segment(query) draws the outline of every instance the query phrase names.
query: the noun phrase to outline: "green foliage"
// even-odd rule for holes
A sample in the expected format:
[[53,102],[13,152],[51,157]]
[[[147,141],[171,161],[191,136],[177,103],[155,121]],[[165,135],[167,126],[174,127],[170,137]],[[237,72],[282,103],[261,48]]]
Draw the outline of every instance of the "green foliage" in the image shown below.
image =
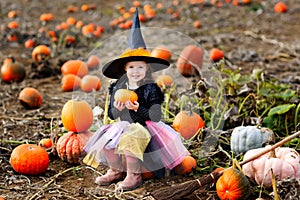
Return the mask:
[[[223,59],[219,63],[215,63],[211,69],[211,74],[214,79],[208,83],[205,79],[196,80],[192,84],[191,89],[185,91],[177,94],[173,86],[170,88],[165,88],[165,92],[168,102],[164,104],[165,111],[167,118],[167,122],[171,123],[175,115],[185,106],[189,103],[193,105],[193,111],[197,112],[205,121],[205,127],[211,130],[229,130],[242,125],[256,125],[270,128],[275,133],[277,141],[285,137],[298,130],[300,126],[300,95],[293,85],[283,83],[276,79],[266,75],[262,69],[254,69],[251,74],[242,74],[239,69],[232,69],[226,66]],[[288,143],[290,147],[295,147],[299,149],[299,140]],[[224,148],[224,153],[228,149],[227,145],[223,144]],[[218,141],[220,146],[222,140],[219,136]],[[230,134],[226,137],[230,137]]]

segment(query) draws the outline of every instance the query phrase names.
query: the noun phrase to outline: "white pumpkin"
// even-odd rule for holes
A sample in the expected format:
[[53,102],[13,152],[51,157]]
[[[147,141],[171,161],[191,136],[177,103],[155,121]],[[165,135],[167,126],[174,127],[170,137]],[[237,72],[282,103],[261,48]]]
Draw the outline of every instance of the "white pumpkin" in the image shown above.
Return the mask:
[[[272,186],[271,179],[270,169],[272,168],[276,180],[282,180],[286,178],[300,178],[300,157],[298,152],[292,148],[284,147],[280,147],[275,149],[275,157],[270,156],[270,153],[265,154],[258,158],[250,162],[243,165],[242,169],[245,175],[252,179],[256,181],[256,183],[260,185],[263,184],[264,187],[268,188]],[[264,148],[253,149],[246,152],[243,159],[245,160],[263,151],[266,147]]]
[[241,126],[234,128],[231,137],[230,142],[231,150],[237,154],[243,153],[251,149],[254,149],[259,148],[271,138],[273,137],[273,133],[270,129],[266,128],[262,128],[260,129],[255,126]]

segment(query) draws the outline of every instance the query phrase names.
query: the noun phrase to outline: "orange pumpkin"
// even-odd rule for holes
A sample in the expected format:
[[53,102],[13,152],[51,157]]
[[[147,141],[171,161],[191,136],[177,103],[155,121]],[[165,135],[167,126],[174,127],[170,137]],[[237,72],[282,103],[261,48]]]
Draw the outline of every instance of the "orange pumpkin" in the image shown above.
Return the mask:
[[79,163],[81,155],[82,156],[84,156],[84,153],[83,148],[87,143],[89,139],[92,135],[94,133],[90,132],[86,131],[86,132],[77,133],[71,132],[69,132],[60,137],[57,142],[56,147],[57,152],[59,157],[63,160],[68,162],[69,163],[75,163],[75,164]]
[[138,100],[138,98],[137,94],[133,91],[125,89],[119,89],[115,92],[114,96],[114,100],[117,101],[119,101],[123,103],[126,103],[124,102],[129,101],[134,102]]
[[69,100],[63,107],[62,109],[61,116],[63,126],[69,131],[75,132],[79,132],[86,131],[90,128],[93,122],[93,114],[91,106],[85,101]]
[[18,98],[21,104],[26,108],[32,109],[39,108],[41,106],[42,102],[42,97],[40,93],[37,89],[30,87],[25,87],[20,93]]
[[1,79],[5,82],[19,82],[23,81],[26,75],[26,72],[24,67],[23,64],[20,63],[15,61],[16,60],[12,57],[10,57],[5,59],[1,68]]
[[47,152],[41,147],[37,145],[33,144],[21,144],[12,151],[10,158],[10,163],[14,170],[19,173],[27,175],[36,175],[40,174],[45,173],[48,167],[50,160],[49,162],[49,157]]
[[210,54],[210,56],[209,54],[211,60],[216,62],[220,60],[224,57],[224,53],[219,49],[217,48],[213,48],[212,50],[211,48]]
[[53,142],[51,138],[44,138],[40,140],[39,143],[40,146],[46,148],[51,148],[53,146]]
[[174,170],[177,174],[184,175],[189,173],[193,171],[193,169],[196,169],[197,165],[196,159],[189,155],[185,157],[181,163],[174,168]]
[[156,82],[159,87],[166,87],[171,86],[173,82],[173,78],[171,76],[167,75],[160,75],[156,78]]
[[51,52],[51,51],[49,47],[45,45],[39,45],[35,47],[32,52],[32,59],[37,62],[41,62],[41,61],[49,59]]
[[274,11],[278,13],[283,13],[287,12],[288,8],[286,4],[284,2],[280,1],[281,2],[277,2],[274,6]]
[[195,135],[198,131],[199,129],[204,127],[204,122],[200,115],[190,110],[191,111],[182,111],[177,114],[174,119],[172,125],[175,130],[180,133],[183,138],[185,139],[189,139]]
[[81,81],[80,86],[81,90],[85,92],[90,92],[94,90],[98,91],[101,87],[101,82],[99,78],[97,76],[93,75],[87,75],[83,77]]
[[89,56],[86,62],[87,65],[89,69],[93,70],[98,68],[99,64],[100,64],[100,60],[98,56],[94,55],[90,55],[92,56]]
[[158,46],[154,48],[151,52],[151,56],[163,59],[169,61],[171,59],[172,55],[171,51],[166,47],[162,46]]
[[88,74],[88,67],[86,63],[80,60],[69,60],[62,65],[61,70],[62,74],[64,75],[69,74],[73,74],[79,76],[81,78],[86,75]]
[[224,171],[221,177],[217,180],[216,185],[216,189],[218,197],[222,200],[240,200],[245,199],[249,196],[250,192],[249,187],[250,189],[250,184],[248,180],[244,174],[237,169],[235,168],[229,168]]
[[193,27],[196,28],[201,28],[202,26],[202,24],[200,20],[195,20],[193,23]]
[[78,89],[80,87],[81,81],[80,77],[77,76],[73,74],[67,74],[63,76],[61,83],[61,87],[63,91],[72,91]]
[[198,69],[199,71],[202,67],[203,61],[203,49],[195,45],[189,45],[184,48],[179,57],[177,60],[176,66],[179,72],[184,76],[188,77],[190,76],[199,74]]
[[147,169],[142,165],[141,168],[142,175],[141,173],[143,179],[150,179],[154,178],[154,174],[150,171]]
[[26,49],[29,49],[35,46],[35,40],[33,39],[29,39],[25,41],[24,46]]

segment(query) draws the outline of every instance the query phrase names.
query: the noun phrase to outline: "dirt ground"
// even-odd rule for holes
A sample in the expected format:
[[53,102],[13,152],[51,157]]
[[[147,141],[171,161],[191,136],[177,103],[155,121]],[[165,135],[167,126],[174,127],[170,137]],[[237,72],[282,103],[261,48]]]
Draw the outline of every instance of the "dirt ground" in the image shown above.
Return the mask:
[[[105,166],[101,166],[96,170],[83,164],[77,165],[68,164],[60,159],[57,155],[50,153],[51,162],[48,169],[44,175],[36,176],[26,176],[15,173],[8,161],[13,148],[21,142],[28,142],[37,143],[41,139],[62,133],[62,125],[60,119],[60,112],[65,102],[73,97],[78,92],[62,92],[60,68],[63,62],[71,58],[86,58],[95,46],[106,42],[108,38],[116,33],[122,34],[122,30],[109,27],[109,21],[118,15],[117,6],[121,4],[128,8],[133,2],[129,1],[79,0],[50,1],[44,0],[39,1],[31,0],[2,0],[0,4],[0,24],[1,28],[0,53],[0,60],[3,61],[8,55],[12,55],[26,66],[27,77],[23,82],[7,84],[1,81],[0,88],[0,120],[0,195],[7,200],[28,199],[151,199],[150,193],[161,188],[193,179],[196,174],[182,176],[178,175],[169,176],[163,179],[150,179],[143,182],[142,186],[133,191],[120,194],[114,192],[115,184],[105,187],[94,184],[95,177],[106,171]],[[174,8],[180,11],[179,18],[173,18],[164,11],[157,13],[156,17],[141,25],[147,27],[166,28],[180,33],[191,40],[198,42],[207,52],[214,47],[221,48],[234,67],[241,68],[241,73],[251,73],[254,68],[264,69],[265,73],[291,85],[299,91],[300,87],[300,41],[299,37],[300,23],[300,2],[296,0],[286,0],[289,9],[287,13],[281,14],[273,12],[273,7],[277,0],[262,1],[263,9],[259,9],[255,0],[253,4],[236,6],[224,3],[222,7],[209,4],[189,5],[179,4],[176,8],[171,1],[162,1],[165,7]],[[83,40],[75,46],[61,50],[56,56],[51,57],[47,66],[50,71],[44,72],[40,70],[41,66],[36,66],[31,57],[31,49],[24,49],[24,42],[27,37],[36,34],[38,29],[43,25],[39,20],[39,16],[46,12],[54,13],[55,19],[43,26],[54,27],[69,16],[88,22],[94,22],[105,27],[103,35],[97,42],[87,39]],[[26,85],[38,88],[43,97],[43,104],[39,109],[27,110],[18,101],[18,94]],[[19,28],[21,35],[18,42],[7,42],[5,32],[5,26],[11,20],[6,16],[10,10],[20,10],[20,16],[15,19],[21,24]],[[185,197],[185,199],[218,199],[214,187],[209,185],[204,187]],[[103,107],[105,99],[107,80],[104,80],[100,91],[81,95],[81,97],[91,100],[93,105]],[[83,4],[92,3],[96,5],[96,9],[85,12],[79,11],[72,13],[67,12],[68,5],[74,5],[79,7]],[[175,49],[183,49],[182,42],[179,38],[164,43]],[[195,19],[200,19],[202,23],[202,28],[194,28],[192,24]],[[152,34],[154,39],[161,41],[160,34]],[[157,1],[141,1],[141,3],[149,3],[156,5]],[[100,69],[90,73],[101,76]],[[171,63],[176,64],[176,55],[172,58]],[[107,51],[107,57],[113,57],[112,53]],[[265,199],[270,199],[270,195],[265,195]]]

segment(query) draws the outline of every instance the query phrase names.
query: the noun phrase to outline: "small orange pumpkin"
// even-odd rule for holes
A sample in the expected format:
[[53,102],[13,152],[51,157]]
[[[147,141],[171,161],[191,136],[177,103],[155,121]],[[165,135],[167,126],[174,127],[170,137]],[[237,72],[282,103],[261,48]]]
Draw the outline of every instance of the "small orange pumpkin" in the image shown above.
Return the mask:
[[82,91],[86,92],[90,92],[94,90],[96,91],[100,90],[101,86],[101,82],[99,78],[97,76],[93,75],[88,75],[84,76],[81,80],[80,87]]
[[14,170],[19,173],[27,175],[36,175],[40,174],[45,173],[48,167],[50,160],[49,162],[49,157],[47,152],[41,147],[37,145],[33,144],[22,144],[18,146],[12,151],[10,158],[10,163]]
[[75,163],[75,164],[79,163],[80,159],[80,157],[84,155],[83,147],[86,145],[89,139],[92,135],[94,133],[90,132],[86,131],[86,132],[75,133],[73,132],[69,132],[60,137],[57,142],[56,147],[57,152],[59,157],[63,160],[68,162],[69,163]]
[[67,91],[71,91],[75,90],[79,88],[81,83],[81,78],[73,74],[67,74],[65,75],[64,75],[61,82],[61,86],[62,90],[66,92]]
[[79,76],[81,78],[86,75],[88,74],[88,67],[86,63],[80,60],[69,60],[62,65],[61,70],[62,74],[64,75],[69,74],[73,74]]
[[221,52],[221,50],[217,48],[213,48],[212,50],[211,48],[210,54],[210,56],[209,54],[211,60],[216,62],[220,60],[224,57],[224,54],[222,50]]
[[154,174],[150,171],[147,169],[142,165],[141,167],[141,171],[142,173],[141,174],[143,179],[150,179],[154,178]]
[[1,68],[1,79],[5,82],[11,82],[16,81],[14,82],[19,82],[23,81],[26,75],[26,72],[24,67],[23,64],[20,63],[15,61],[16,60],[12,57],[9,57],[5,59]]
[[119,89],[115,92],[114,97],[114,99],[115,101],[119,101],[123,103],[126,103],[124,102],[129,101],[134,102],[138,100],[138,98],[137,94],[133,91],[126,89]]
[[53,146],[53,142],[51,138],[44,138],[40,140],[39,143],[40,146],[49,149],[47,148],[51,148]]
[[99,57],[95,55],[90,55],[92,56],[89,56],[86,62],[87,65],[89,69],[93,70],[98,68],[98,67],[100,63],[100,59]]
[[35,47],[32,52],[32,59],[37,62],[40,62],[44,60],[48,60],[50,56],[51,52],[50,48],[48,46],[44,45],[39,45]]
[[173,78],[171,76],[167,75],[160,75],[156,78],[156,82],[159,87],[166,87],[171,86],[173,82]]
[[197,163],[195,159],[194,157],[193,159],[193,157],[189,155],[185,157],[181,163],[174,168],[174,171],[178,174],[183,175],[187,174],[191,172],[197,167]]
[[224,171],[221,177],[217,180],[216,185],[216,189],[218,197],[222,200],[229,200],[227,199],[234,200],[240,200],[245,199],[249,196],[250,192],[249,187],[250,189],[250,184],[248,180],[244,174],[242,172],[235,168],[229,168]]
[[172,55],[171,51],[166,47],[162,46],[158,46],[154,48],[151,52],[151,56],[163,59],[169,61],[171,59]]
[[25,41],[24,46],[26,49],[29,49],[35,46],[35,40],[33,39],[29,39]]
[[277,13],[283,13],[287,12],[288,8],[286,4],[284,2],[280,1],[281,2],[277,2],[274,6],[274,11]]
[[199,71],[202,67],[203,61],[203,49],[195,45],[189,45],[184,48],[179,57],[177,60],[176,66],[179,72],[184,76],[188,77],[190,76],[199,74],[198,69]]
[[22,105],[26,108],[32,109],[39,108],[41,106],[42,102],[42,97],[39,91],[36,89],[32,87],[25,87],[20,93],[18,98],[21,104]]
[[69,131],[75,132],[79,132],[86,131],[90,128],[93,122],[93,112],[91,106],[85,101],[69,100],[63,107],[62,109],[61,116],[63,126]]
[[178,132],[179,132],[184,139],[189,139],[195,135],[198,131],[199,129],[204,127],[204,122],[200,115],[194,112],[192,112],[191,107],[189,111],[182,111],[178,113],[175,117],[173,121],[172,127]]

